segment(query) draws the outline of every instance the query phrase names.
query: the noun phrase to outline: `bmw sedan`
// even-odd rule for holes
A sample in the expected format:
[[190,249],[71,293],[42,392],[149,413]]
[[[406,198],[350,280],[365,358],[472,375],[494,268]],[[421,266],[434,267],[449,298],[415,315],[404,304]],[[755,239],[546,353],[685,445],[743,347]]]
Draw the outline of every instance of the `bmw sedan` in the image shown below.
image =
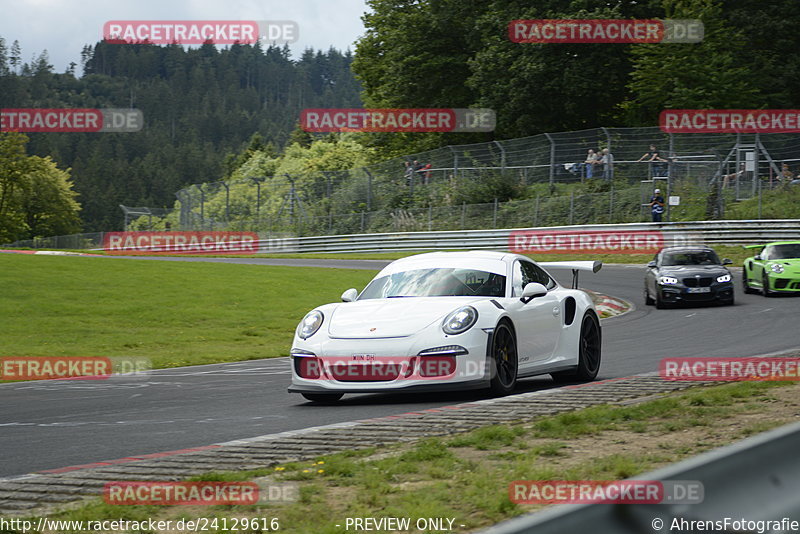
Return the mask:
[[683,247],[668,247],[661,250],[647,266],[644,287],[644,296],[646,305],[654,305],[660,309],[676,304],[689,302],[734,304],[734,292],[731,272],[724,266],[733,263],[728,259],[720,260],[715,251],[707,247]]

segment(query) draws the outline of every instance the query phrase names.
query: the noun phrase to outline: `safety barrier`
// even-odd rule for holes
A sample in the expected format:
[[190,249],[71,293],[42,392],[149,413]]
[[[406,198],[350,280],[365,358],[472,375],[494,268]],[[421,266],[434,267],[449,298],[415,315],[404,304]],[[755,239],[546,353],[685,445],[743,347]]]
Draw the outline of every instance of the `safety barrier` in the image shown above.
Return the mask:
[[[763,522],[779,522],[785,518],[797,521],[800,516],[800,465],[796,452],[800,449],[800,423],[795,423],[701,455],[650,473],[637,476],[636,480],[685,481],[700,481],[703,485],[703,503],[687,505],[645,504],[626,505],[618,504],[564,505],[511,520],[485,530],[481,534],[552,534],[588,532],[595,534],[619,534],[651,532],[697,532],[703,530],[726,532],[771,532],[796,530],[785,528],[762,528]],[[690,529],[682,520],[704,524]],[[730,525],[735,521],[748,522],[745,528]],[[707,528],[717,522],[725,528]]]
[[[800,219],[770,219],[766,220],[739,220],[581,225],[529,228],[443,231],[402,232],[297,237],[260,233],[246,233],[257,238],[258,253],[328,253],[359,252],[370,253],[462,249],[486,249],[507,250],[513,247],[512,236],[522,232],[555,235],[586,235],[595,234],[624,235],[643,234],[659,236],[659,246],[690,244],[721,245],[750,245],[775,241],[800,240]],[[29,242],[20,242],[5,246],[6,248],[65,249],[81,249],[102,250],[110,235],[120,235],[124,233],[100,233],[45,238]],[[214,232],[185,232],[186,235],[214,234]],[[155,234],[159,232],[140,232],[130,235]],[[618,252],[637,252],[619,247]],[[597,248],[597,252],[607,253],[612,251]],[[215,252],[224,255],[224,248]],[[147,252],[146,248],[136,252]],[[231,232],[217,232],[227,235]]]
[[783,220],[706,221],[663,223],[642,223],[566,226],[518,229],[420,232],[367,234],[290,238],[262,239],[260,252],[326,253],[347,252],[381,252],[462,249],[509,249],[512,233],[527,230],[567,234],[601,232],[631,233],[636,232],[662,232],[665,245],[697,244],[716,245],[745,245],[787,240],[800,240],[800,220],[787,219]]

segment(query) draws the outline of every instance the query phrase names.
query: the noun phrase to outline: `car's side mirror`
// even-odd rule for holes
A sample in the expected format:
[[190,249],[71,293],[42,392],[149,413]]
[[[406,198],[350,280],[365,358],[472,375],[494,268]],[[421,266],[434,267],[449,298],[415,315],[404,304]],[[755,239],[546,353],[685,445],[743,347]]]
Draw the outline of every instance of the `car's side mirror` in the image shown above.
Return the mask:
[[762,260],[762,256],[759,254],[758,254],[754,256],[754,260]]
[[723,258],[722,261],[722,265],[729,265],[733,264],[733,261],[731,259],[727,258]]
[[656,268],[657,266],[657,264],[655,260],[651,261],[647,264],[648,269],[649,268]]
[[356,300],[358,296],[358,291],[354,288],[350,288],[344,292],[341,296],[342,302],[352,302]]
[[526,285],[523,289],[521,297],[522,302],[526,303],[535,298],[540,297],[546,295],[548,291],[544,285],[535,282],[531,282]]

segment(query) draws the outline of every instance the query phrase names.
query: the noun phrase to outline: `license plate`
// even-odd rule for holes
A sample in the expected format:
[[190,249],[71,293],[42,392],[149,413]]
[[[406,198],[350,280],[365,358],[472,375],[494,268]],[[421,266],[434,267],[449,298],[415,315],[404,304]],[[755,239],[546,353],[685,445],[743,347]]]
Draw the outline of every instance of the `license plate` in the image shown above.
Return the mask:
[[696,288],[687,288],[687,292],[690,293],[710,293],[711,289],[710,287],[698,287]]

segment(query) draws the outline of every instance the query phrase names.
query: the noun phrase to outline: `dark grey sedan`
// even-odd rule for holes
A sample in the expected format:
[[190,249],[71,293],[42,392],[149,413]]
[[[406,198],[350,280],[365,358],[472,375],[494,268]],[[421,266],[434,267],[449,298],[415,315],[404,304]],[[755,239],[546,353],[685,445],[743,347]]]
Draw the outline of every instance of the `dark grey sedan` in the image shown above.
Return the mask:
[[728,258],[720,260],[713,248],[683,246],[679,247],[667,247],[658,252],[652,261],[648,263],[644,284],[645,305],[654,305],[660,309],[679,303],[718,303],[730,305],[734,304],[734,292],[731,272],[724,266],[733,263]]

